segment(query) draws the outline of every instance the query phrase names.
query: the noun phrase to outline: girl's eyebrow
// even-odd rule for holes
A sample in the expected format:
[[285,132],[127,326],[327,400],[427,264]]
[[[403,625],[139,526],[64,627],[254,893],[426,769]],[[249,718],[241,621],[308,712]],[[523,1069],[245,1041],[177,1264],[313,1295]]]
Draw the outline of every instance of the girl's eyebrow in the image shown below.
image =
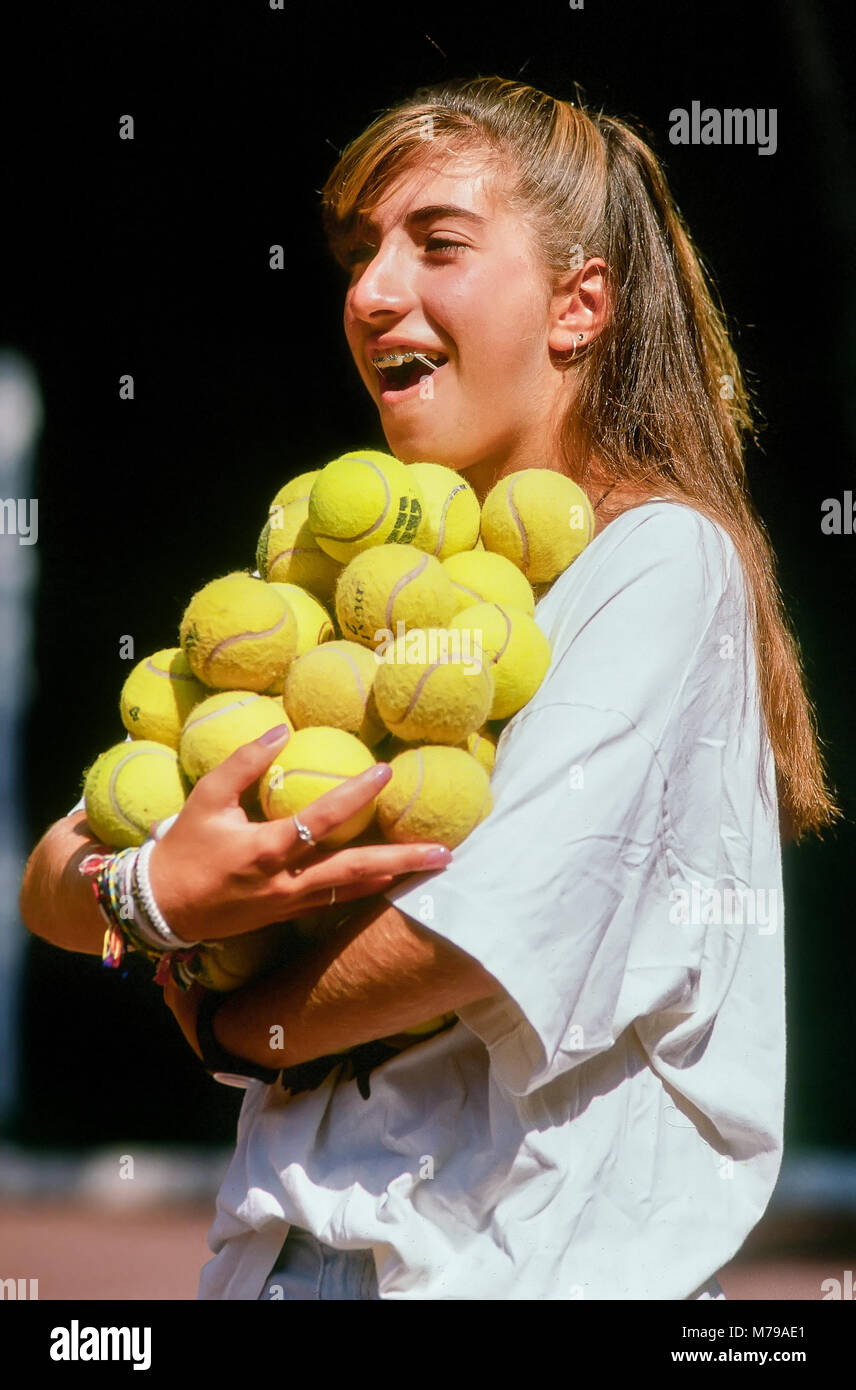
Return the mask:
[[448,204],[430,205],[415,210],[408,214],[404,223],[409,226],[415,223],[421,223],[432,220],[439,216],[449,216],[470,221],[479,225],[486,225],[486,218],[468,209]]
[[[468,209],[449,204],[426,205],[407,214],[404,220],[405,226],[409,227],[426,223],[442,216],[458,218],[469,221],[477,225],[482,226],[486,224],[488,219]],[[369,218],[361,223],[362,228],[365,232],[378,230],[377,224]]]

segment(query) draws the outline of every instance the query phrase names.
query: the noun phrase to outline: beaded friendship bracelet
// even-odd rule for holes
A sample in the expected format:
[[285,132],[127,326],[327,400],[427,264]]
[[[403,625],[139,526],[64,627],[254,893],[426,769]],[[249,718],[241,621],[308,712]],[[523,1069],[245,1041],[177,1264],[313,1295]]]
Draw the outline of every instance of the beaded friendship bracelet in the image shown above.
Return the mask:
[[184,989],[189,988],[193,978],[182,965],[197,955],[199,943],[182,941],[169,927],[157,908],[148,878],[148,860],[155,841],[147,840],[142,848],[135,847],[107,854],[92,853],[80,863],[79,872],[91,879],[94,897],[107,923],[102,949],[102,963],[107,968],[119,968],[128,951],[137,951],[159,966],[155,978],[163,984],[163,971],[172,969],[173,978]]

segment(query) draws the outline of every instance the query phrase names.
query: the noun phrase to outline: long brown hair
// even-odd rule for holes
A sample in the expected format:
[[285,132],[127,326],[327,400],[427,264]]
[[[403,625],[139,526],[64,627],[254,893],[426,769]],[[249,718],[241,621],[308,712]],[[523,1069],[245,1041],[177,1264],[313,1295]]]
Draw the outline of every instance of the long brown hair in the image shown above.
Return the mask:
[[436,156],[439,140],[448,152],[487,151],[509,179],[502,191],[529,222],[545,266],[557,278],[594,256],[606,261],[611,312],[609,324],[567,368],[577,373],[576,391],[557,440],[565,470],[582,483],[587,477],[582,459],[597,458],[599,475],[688,503],[721,525],[733,539],[747,579],[763,712],[774,755],[783,825],[797,840],[832,823],[842,815],[827,781],[813,707],[806,692],[799,649],[786,616],[769,535],[749,496],[743,444],[754,428],[750,397],[715,289],[650,147],[626,122],[548,95],[526,85],[492,76],[426,87],[381,114],[343,153],[322,190],[322,215],[330,246],[340,264],[347,265],[345,249],[354,230],[398,175]]

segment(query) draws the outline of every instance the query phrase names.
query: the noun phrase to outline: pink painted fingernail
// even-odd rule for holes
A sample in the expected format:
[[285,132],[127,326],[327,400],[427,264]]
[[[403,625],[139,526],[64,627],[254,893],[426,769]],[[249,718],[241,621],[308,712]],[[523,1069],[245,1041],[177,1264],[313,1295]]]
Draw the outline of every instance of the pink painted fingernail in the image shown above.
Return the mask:
[[386,763],[378,763],[371,771],[371,776],[379,781],[386,781],[391,773],[390,765]]
[[281,724],[263,734],[258,741],[264,744],[271,744],[282,741],[285,735],[290,732],[288,724]]
[[434,866],[438,866],[445,865],[452,861],[453,856],[450,850],[443,846],[438,845],[430,848],[425,854],[424,861],[427,865]]

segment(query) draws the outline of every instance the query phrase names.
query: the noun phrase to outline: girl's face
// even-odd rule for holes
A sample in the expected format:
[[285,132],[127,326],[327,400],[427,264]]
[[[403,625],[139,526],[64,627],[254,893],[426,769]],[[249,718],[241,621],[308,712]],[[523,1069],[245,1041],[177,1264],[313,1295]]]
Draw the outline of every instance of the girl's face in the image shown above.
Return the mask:
[[[378,409],[390,451],[404,462],[430,461],[470,471],[470,481],[482,492],[496,477],[520,467],[551,466],[553,426],[565,376],[552,363],[549,348],[570,349],[571,333],[557,321],[550,280],[538,262],[527,225],[503,202],[502,185],[476,157],[456,156],[430,168],[401,174],[353,242],[352,276],[345,299],[344,328],[357,368]],[[442,365],[435,371],[416,360],[380,374],[372,359],[386,351],[408,349],[441,355]]]

